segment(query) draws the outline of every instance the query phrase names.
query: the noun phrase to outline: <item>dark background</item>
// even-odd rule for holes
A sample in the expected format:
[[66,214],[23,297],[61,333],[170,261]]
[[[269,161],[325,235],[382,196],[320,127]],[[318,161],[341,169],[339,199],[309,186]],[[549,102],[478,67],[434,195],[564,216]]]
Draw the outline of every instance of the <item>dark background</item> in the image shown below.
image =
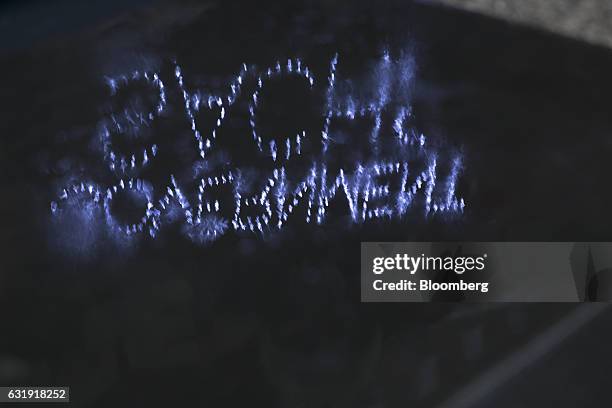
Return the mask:
[[[360,304],[359,253],[361,241],[471,240],[480,241],[612,241],[609,180],[612,120],[608,112],[612,78],[612,55],[608,49],[444,7],[406,2],[314,2],[286,5],[272,3],[140,1],[86,4],[71,1],[11,3],[2,6],[0,54],[0,167],[2,171],[0,254],[0,384],[5,385],[70,385],[74,406],[220,406],[377,407],[434,406],[444,401],[459,404],[463,389],[475,398],[468,406],[605,406],[607,379],[603,374],[609,365],[610,313],[602,308],[595,319],[582,310],[600,307],[553,304],[510,305],[402,304]],[[419,127],[428,135],[463,149],[466,167],[459,190],[469,206],[461,220],[423,220],[417,217],[350,228],[339,222],[317,227],[295,227],[276,240],[228,235],[207,248],[194,245],[178,236],[143,243],[126,251],[92,240],[78,228],[59,229],[50,222],[49,202],[55,198],[60,180],[99,165],[89,143],[106,96],[102,75],[129,70],[145,61],[168,69],[167,59],[175,57],[192,72],[232,75],[243,60],[264,66],[282,56],[302,55],[309,65],[326,67],[333,52],[374,59],[384,43],[395,49],[410,48],[418,65],[413,106]],[[502,371],[518,364],[523,370]],[[549,332],[559,323],[565,330]],[[189,137],[187,127],[176,132]]]

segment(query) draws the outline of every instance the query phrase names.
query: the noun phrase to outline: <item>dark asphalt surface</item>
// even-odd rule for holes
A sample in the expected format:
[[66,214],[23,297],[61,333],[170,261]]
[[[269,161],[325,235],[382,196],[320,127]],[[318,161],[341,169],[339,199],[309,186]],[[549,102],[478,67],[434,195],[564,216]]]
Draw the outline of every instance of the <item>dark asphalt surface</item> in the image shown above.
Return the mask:
[[[612,124],[609,97],[612,86],[612,54],[608,49],[453,9],[403,2],[381,6],[344,2],[291,5],[181,2],[113,3],[116,8],[72,8],[69,1],[60,11],[32,6],[2,16],[3,50],[1,55],[0,160],[4,176],[0,268],[0,383],[65,384],[72,386],[73,406],[179,406],[430,407],[447,400],[508,357],[529,349],[530,342],[577,309],[577,305],[544,305],[360,304],[359,299],[359,242],[369,240],[439,240],[612,241],[609,180]],[[177,236],[160,243],[147,243],[128,254],[105,249],[90,258],[69,257],[58,248],[59,238],[50,233],[48,208],[58,183],[66,174],[100,165],[89,154],[90,137],[105,97],[100,79],[104,73],[127,69],[144,58],[162,62],[175,56],[196,72],[238,66],[245,59],[263,64],[283,53],[307,54],[312,65],[325,66],[332,51],[372,58],[382,43],[413,46],[419,66],[413,102],[419,125],[427,134],[464,147],[467,160],[461,191],[472,206],[459,223],[424,223],[413,220],[348,230],[336,223],[323,230],[300,228],[277,242],[231,238],[208,248],[194,247]],[[541,355],[518,374],[482,393],[481,406],[609,406],[607,369],[610,364],[610,312],[605,312]],[[44,16],[50,31],[23,37],[33,16]]]

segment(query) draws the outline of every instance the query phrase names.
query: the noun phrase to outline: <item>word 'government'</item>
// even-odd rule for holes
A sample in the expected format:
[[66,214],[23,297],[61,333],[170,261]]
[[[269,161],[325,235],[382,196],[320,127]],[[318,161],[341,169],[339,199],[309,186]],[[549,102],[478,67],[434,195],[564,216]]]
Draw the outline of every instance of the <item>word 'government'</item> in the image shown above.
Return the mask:
[[[404,55],[395,61],[386,50],[358,82],[338,78],[339,58],[338,53],[330,59],[325,81],[316,81],[314,72],[298,57],[262,69],[244,64],[224,92],[210,92],[191,88],[181,66],[174,62],[168,75],[162,79],[161,73],[141,70],[105,78],[112,101],[131,84],[139,83],[152,90],[155,101],[150,112],[124,109],[110,114],[101,120],[94,136],[106,167],[116,182],[111,186],[80,180],[59,189],[58,198],[51,202],[52,214],[57,215],[69,208],[87,207],[89,213],[103,217],[112,236],[132,239],[141,235],[155,238],[169,225],[179,223],[185,236],[197,243],[210,243],[230,231],[262,234],[273,229],[280,230],[292,219],[318,224],[324,223],[328,216],[338,216],[338,211],[329,208],[342,208],[349,223],[360,223],[375,219],[398,220],[410,212],[424,217],[461,215],[466,203],[456,195],[456,187],[463,165],[460,152],[431,146],[424,135],[416,131],[411,122],[410,86],[414,76],[414,62]],[[129,151],[116,143],[118,137],[131,137],[141,129],[151,129],[163,115],[178,115],[186,122],[195,158],[184,164],[193,168],[199,161],[206,164],[225,135],[222,130],[229,116],[243,108],[246,121],[243,132],[269,170],[254,183],[247,170],[230,164],[221,170],[202,165],[207,170],[187,178],[176,173],[168,174],[165,185],[155,186],[141,174],[159,158],[162,147],[154,143]],[[265,134],[260,118],[267,83],[288,77],[302,81],[307,92],[320,94],[323,102],[318,130],[298,130],[282,137]],[[342,143],[344,148],[352,143],[367,146],[370,158],[338,167],[334,150],[336,139],[334,122],[354,123],[357,119],[366,119],[371,123],[356,140]],[[142,202],[142,215],[131,223],[117,216],[113,200],[123,193]],[[298,172],[288,165],[298,160],[303,171]],[[205,123],[200,118],[203,113],[215,118]],[[180,106],[168,106],[173,99],[180,101]],[[319,149],[304,149],[307,143]],[[174,99],[168,95],[175,91],[178,96]]]

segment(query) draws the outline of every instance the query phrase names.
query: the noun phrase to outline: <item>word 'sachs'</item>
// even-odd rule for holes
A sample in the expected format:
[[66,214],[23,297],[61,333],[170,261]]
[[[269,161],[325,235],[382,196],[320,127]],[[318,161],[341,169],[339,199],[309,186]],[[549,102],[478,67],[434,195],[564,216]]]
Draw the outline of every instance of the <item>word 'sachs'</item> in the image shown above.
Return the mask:
[[[243,64],[238,74],[230,81],[227,92],[219,94],[189,89],[180,66],[174,62],[172,77],[164,82],[159,73],[138,71],[106,79],[112,99],[130,83],[140,83],[150,88],[156,101],[151,111],[132,109],[113,113],[101,121],[95,138],[100,142],[104,161],[117,180],[113,186],[103,186],[91,181],[80,181],[62,189],[57,200],[51,202],[52,213],[59,217],[67,206],[87,213],[87,217],[103,217],[112,237],[124,239],[145,234],[155,238],[167,224],[180,222],[185,236],[197,243],[210,243],[231,230],[264,233],[272,229],[282,229],[290,219],[302,219],[307,223],[322,224],[328,215],[337,213],[329,208],[336,203],[345,208],[352,224],[374,219],[401,219],[414,206],[425,217],[435,213],[451,215],[464,212],[464,200],[456,196],[456,186],[462,167],[462,156],[458,153],[445,155],[429,146],[426,137],[411,127],[410,86],[413,76],[413,60],[404,56],[395,62],[385,51],[371,73],[371,79],[357,90],[351,81],[338,79],[339,58],[337,54],[331,58],[325,84],[320,131],[301,130],[283,137],[266,138],[260,129],[258,116],[263,91],[267,82],[276,78],[294,77],[303,82],[311,93],[318,89],[314,73],[299,59],[291,59],[262,70]],[[259,184],[253,182],[247,169],[229,166],[222,171],[210,170],[191,178],[179,179],[170,173],[166,185],[157,188],[138,175],[159,157],[159,147],[156,143],[125,154],[113,145],[113,136],[137,136],[143,128],[149,129],[157,118],[168,113],[167,88],[171,86],[180,92],[183,116],[188,122],[199,158],[204,164],[211,157],[232,107],[243,98],[247,99],[249,136],[262,160],[271,160],[273,167]],[[342,167],[334,166],[335,121],[350,123],[359,119],[371,120],[372,126],[362,140],[354,140],[354,145],[366,142],[371,158]],[[119,195],[142,203],[141,217],[135,222],[123,221],[117,216],[114,202]],[[196,115],[204,111],[218,114],[211,124],[206,122],[208,133],[204,135]],[[299,157],[308,159],[303,171],[295,172],[287,166]],[[320,152],[304,151],[304,141],[318,142]],[[247,83],[254,90],[246,94]],[[197,162],[184,164],[197,167]]]

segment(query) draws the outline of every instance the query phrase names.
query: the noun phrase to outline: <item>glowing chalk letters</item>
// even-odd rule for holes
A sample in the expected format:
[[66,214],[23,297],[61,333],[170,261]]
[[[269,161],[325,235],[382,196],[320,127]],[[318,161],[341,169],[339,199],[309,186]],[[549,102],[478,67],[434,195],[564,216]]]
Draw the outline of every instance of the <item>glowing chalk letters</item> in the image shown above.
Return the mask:
[[[114,113],[102,121],[97,135],[105,164],[118,181],[113,186],[102,186],[92,182],[78,182],[61,190],[58,199],[51,202],[52,214],[60,214],[65,206],[84,203],[98,209],[115,236],[134,237],[141,235],[157,236],[165,225],[181,222],[183,233],[193,242],[205,244],[214,241],[231,230],[258,233],[283,228],[291,218],[303,218],[307,223],[322,224],[329,214],[333,202],[340,203],[352,224],[374,219],[400,219],[413,207],[413,211],[426,217],[432,214],[462,214],[465,206],[464,200],[456,196],[457,180],[462,168],[462,159],[459,153],[443,155],[430,147],[425,136],[415,131],[410,124],[409,85],[413,75],[412,61],[406,57],[394,62],[386,51],[376,65],[372,82],[359,93],[346,92],[348,82],[337,79],[339,60],[338,54],[331,58],[325,84],[320,126],[317,132],[303,130],[269,139],[261,132],[259,115],[262,92],[269,80],[291,76],[301,81],[313,93],[317,87],[316,75],[299,59],[289,59],[262,70],[243,64],[238,74],[230,81],[228,91],[221,95],[188,89],[181,66],[174,62],[171,77],[163,81],[159,73],[135,71],[130,74],[106,79],[111,97],[128,84],[139,81],[152,89],[157,101],[151,112],[124,111],[120,114]],[[242,100],[248,111],[248,133],[262,160],[271,160],[274,169],[255,188],[253,182],[246,182],[246,170],[230,166],[222,171],[210,171],[185,180],[169,175],[165,186],[159,189],[137,176],[160,156],[159,146],[155,143],[130,153],[122,153],[113,144],[111,136],[138,132],[141,127],[148,127],[168,110],[167,88],[178,89],[182,108],[176,112],[187,120],[199,158],[204,164],[215,151],[220,132],[237,103]],[[349,168],[333,168],[335,137],[333,127],[335,121],[353,122],[359,119],[370,120],[373,124],[364,140],[370,151],[371,159],[355,163]],[[112,201],[119,193],[132,195],[143,203],[142,216],[136,223],[120,222],[114,214]],[[202,133],[196,116],[202,111],[219,112],[206,134]],[[303,174],[292,174],[288,165],[298,159],[308,159]],[[320,147],[318,151],[304,151],[305,141]],[[214,192],[223,189],[228,191],[224,198]],[[438,172],[448,173],[440,182]]]

